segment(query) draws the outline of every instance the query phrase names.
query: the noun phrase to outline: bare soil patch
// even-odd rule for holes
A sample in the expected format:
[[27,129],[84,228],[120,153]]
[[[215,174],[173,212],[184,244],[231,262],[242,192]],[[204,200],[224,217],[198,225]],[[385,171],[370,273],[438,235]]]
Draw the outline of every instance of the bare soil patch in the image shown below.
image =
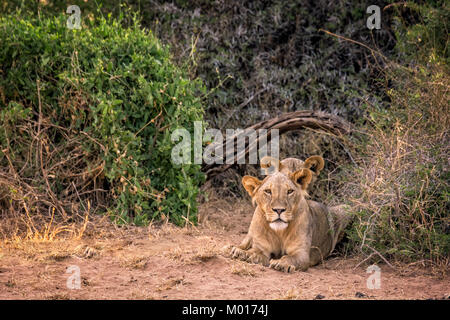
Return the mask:
[[[441,299],[449,297],[450,291],[448,275],[436,274],[418,265],[395,265],[396,269],[381,264],[381,289],[367,289],[367,280],[370,274],[366,273],[367,264],[358,265],[362,258],[333,256],[321,265],[311,268],[306,272],[283,273],[261,266],[230,259],[222,255],[221,250],[226,244],[238,244],[247,231],[253,210],[249,202],[230,199],[210,202],[200,206],[200,226],[180,228],[168,224],[145,227],[119,227],[108,223],[101,233],[88,234],[81,240],[57,240],[44,242],[32,241],[14,241],[0,245],[0,299]],[[66,272],[71,264],[79,267],[81,279],[81,289],[67,289],[67,279],[72,275]]]

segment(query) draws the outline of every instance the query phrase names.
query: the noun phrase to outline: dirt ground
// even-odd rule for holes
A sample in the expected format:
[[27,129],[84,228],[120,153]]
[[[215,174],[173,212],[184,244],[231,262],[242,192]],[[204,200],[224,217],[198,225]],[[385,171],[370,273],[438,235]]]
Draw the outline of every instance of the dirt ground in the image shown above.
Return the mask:
[[[411,265],[394,265],[394,269],[384,263],[378,265],[381,269],[379,289],[368,289],[366,280],[372,275],[366,272],[368,264],[361,263],[362,257],[331,256],[321,265],[311,268],[306,272],[283,273],[261,266],[230,259],[222,255],[221,250],[226,244],[238,244],[247,231],[253,210],[248,201],[230,200],[215,201],[202,205],[200,209],[200,226],[180,228],[168,224],[145,227],[119,227],[107,222],[86,233],[82,240],[20,241],[3,242],[0,247],[0,299],[448,299],[450,290],[448,274],[437,273],[421,267],[419,263]],[[69,289],[73,279],[78,269],[80,273],[80,288]]]

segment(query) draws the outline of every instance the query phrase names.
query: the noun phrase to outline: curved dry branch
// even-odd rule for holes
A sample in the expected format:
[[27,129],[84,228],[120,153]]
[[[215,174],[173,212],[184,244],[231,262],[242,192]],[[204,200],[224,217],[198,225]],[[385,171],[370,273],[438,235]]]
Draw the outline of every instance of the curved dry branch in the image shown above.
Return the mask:
[[[329,133],[338,137],[351,133],[351,127],[349,123],[340,117],[335,115],[320,111],[304,110],[281,114],[283,115],[257,123],[232,136],[226,138],[221,145],[216,146],[225,151],[225,146],[229,143],[234,146],[233,151],[233,164],[210,164],[202,166],[202,171],[207,174],[207,179],[211,178],[233,166],[238,160],[248,156],[249,152],[266,139],[268,144],[271,141],[271,129],[278,129],[280,135],[290,131],[298,130],[306,128],[312,129]],[[267,135],[259,135],[256,140],[252,144],[247,146],[244,152],[237,153],[237,141],[239,136],[244,135],[250,130],[258,130],[260,129],[267,129]]]

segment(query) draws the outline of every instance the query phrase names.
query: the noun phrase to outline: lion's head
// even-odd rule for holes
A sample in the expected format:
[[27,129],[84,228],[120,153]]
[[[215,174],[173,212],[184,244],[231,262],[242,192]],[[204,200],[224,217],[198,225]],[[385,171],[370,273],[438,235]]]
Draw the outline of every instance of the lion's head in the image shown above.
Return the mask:
[[260,162],[261,168],[266,170],[266,174],[269,174],[270,169],[273,168],[274,172],[278,171],[282,173],[288,174],[292,172],[296,171],[302,168],[310,169],[313,174],[313,178],[318,176],[324,167],[324,159],[320,156],[315,155],[308,158],[304,161],[296,158],[287,158],[281,161],[272,157],[268,156],[263,157]]
[[251,197],[253,204],[258,206],[264,214],[267,222],[272,229],[277,231],[285,229],[289,224],[299,213],[299,209],[305,200],[307,194],[306,190],[312,178],[312,172],[308,169],[302,169],[286,174],[278,172],[268,176],[262,181],[255,177],[249,176],[244,176],[242,182],[244,187]]

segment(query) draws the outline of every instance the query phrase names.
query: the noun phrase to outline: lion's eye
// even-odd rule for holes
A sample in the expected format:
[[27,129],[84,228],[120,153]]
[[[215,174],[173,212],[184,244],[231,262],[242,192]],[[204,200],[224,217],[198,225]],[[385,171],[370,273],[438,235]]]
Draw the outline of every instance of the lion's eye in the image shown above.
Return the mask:
[[269,189],[267,189],[263,191],[266,193],[266,194],[271,195],[271,190]]
[[287,192],[289,194],[291,194],[295,191],[293,189],[289,189]]

